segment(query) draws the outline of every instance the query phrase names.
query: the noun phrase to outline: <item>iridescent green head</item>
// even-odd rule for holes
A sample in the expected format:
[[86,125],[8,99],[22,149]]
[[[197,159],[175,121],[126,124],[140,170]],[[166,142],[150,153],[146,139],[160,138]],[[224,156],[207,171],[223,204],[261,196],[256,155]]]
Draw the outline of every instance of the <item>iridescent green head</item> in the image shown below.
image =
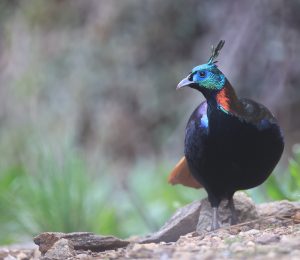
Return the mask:
[[215,59],[216,59],[225,42],[226,41],[220,41],[216,48],[212,47],[212,54],[209,59],[207,63],[197,66],[193,68],[191,73],[178,84],[177,89],[187,86],[197,89],[201,91],[208,90],[216,91],[220,90],[224,87],[226,79],[224,75],[218,68],[215,63],[216,63]]

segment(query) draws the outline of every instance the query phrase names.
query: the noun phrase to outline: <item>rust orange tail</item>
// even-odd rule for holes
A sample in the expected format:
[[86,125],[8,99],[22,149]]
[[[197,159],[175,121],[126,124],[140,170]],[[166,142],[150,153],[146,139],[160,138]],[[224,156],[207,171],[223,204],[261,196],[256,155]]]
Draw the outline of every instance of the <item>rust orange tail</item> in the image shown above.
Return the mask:
[[191,174],[189,170],[185,156],[184,155],[178,163],[177,163],[175,167],[172,171],[168,177],[168,182],[173,185],[177,184],[181,184],[185,186],[194,188],[198,189],[202,187],[203,187]]

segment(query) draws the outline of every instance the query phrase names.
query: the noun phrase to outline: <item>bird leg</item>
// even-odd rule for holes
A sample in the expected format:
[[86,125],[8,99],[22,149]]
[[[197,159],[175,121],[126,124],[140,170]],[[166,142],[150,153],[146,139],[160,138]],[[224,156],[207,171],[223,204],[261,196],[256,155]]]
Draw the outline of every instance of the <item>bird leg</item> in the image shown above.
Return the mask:
[[231,225],[234,225],[238,223],[238,219],[237,214],[234,203],[233,198],[234,197],[232,197],[228,199],[228,206],[230,210],[231,214]]
[[219,222],[218,219],[218,207],[212,207],[212,222],[211,231],[213,231],[220,228]]

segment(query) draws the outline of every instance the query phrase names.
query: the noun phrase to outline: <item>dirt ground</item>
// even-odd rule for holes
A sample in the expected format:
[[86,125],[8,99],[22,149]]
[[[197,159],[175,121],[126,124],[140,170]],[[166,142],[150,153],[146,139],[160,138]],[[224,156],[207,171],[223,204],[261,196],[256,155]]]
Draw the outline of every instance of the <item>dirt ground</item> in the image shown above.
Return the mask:
[[[38,237],[38,243],[43,254],[41,254],[37,246],[33,248],[21,248],[7,247],[0,248],[0,259],[10,260],[17,259],[23,260],[32,259],[164,259],[273,259],[300,259],[300,210],[299,203],[285,202],[268,203],[258,206],[259,218],[233,226],[229,226],[223,227],[216,231],[191,232],[181,236],[175,242],[152,242],[133,240],[121,240],[111,237],[102,237],[94,235],[90,233],[74,233],[70,234],[54,233],[44,233]],[[108,243],[118,248],[103,251],[95,244],[100,237],[99,244]],[[85,242],[88,246],[84,248]],[[85,237],[89,239],[84,240]]]

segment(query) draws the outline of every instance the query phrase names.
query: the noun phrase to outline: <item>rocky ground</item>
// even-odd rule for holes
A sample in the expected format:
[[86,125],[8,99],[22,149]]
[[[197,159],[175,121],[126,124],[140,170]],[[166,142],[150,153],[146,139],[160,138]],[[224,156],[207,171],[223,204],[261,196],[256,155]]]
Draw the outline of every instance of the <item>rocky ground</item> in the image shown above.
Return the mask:
[[239,215],[240,224],[233,226],[229,226],[230,217],[225,204],[221,206],[222,216],[220,220],[222,228],[214,232],[209,231],[210,223],[210,210],[207,200],[192,203],[177,211],[174,215],[159,231],[144,238],[121,240],[114,237],[107,237],[95,235],[91,233],[44,233],[34,238],[34,242],[40,246],[23,248],[18,247],[0,248],[0,259],[10,260],[17,259],[120,259],[254,259],[300,259],[300,203],[284,201],[263,204],[255,206],[251,200],[241,193],[235,197],[235,202]]

